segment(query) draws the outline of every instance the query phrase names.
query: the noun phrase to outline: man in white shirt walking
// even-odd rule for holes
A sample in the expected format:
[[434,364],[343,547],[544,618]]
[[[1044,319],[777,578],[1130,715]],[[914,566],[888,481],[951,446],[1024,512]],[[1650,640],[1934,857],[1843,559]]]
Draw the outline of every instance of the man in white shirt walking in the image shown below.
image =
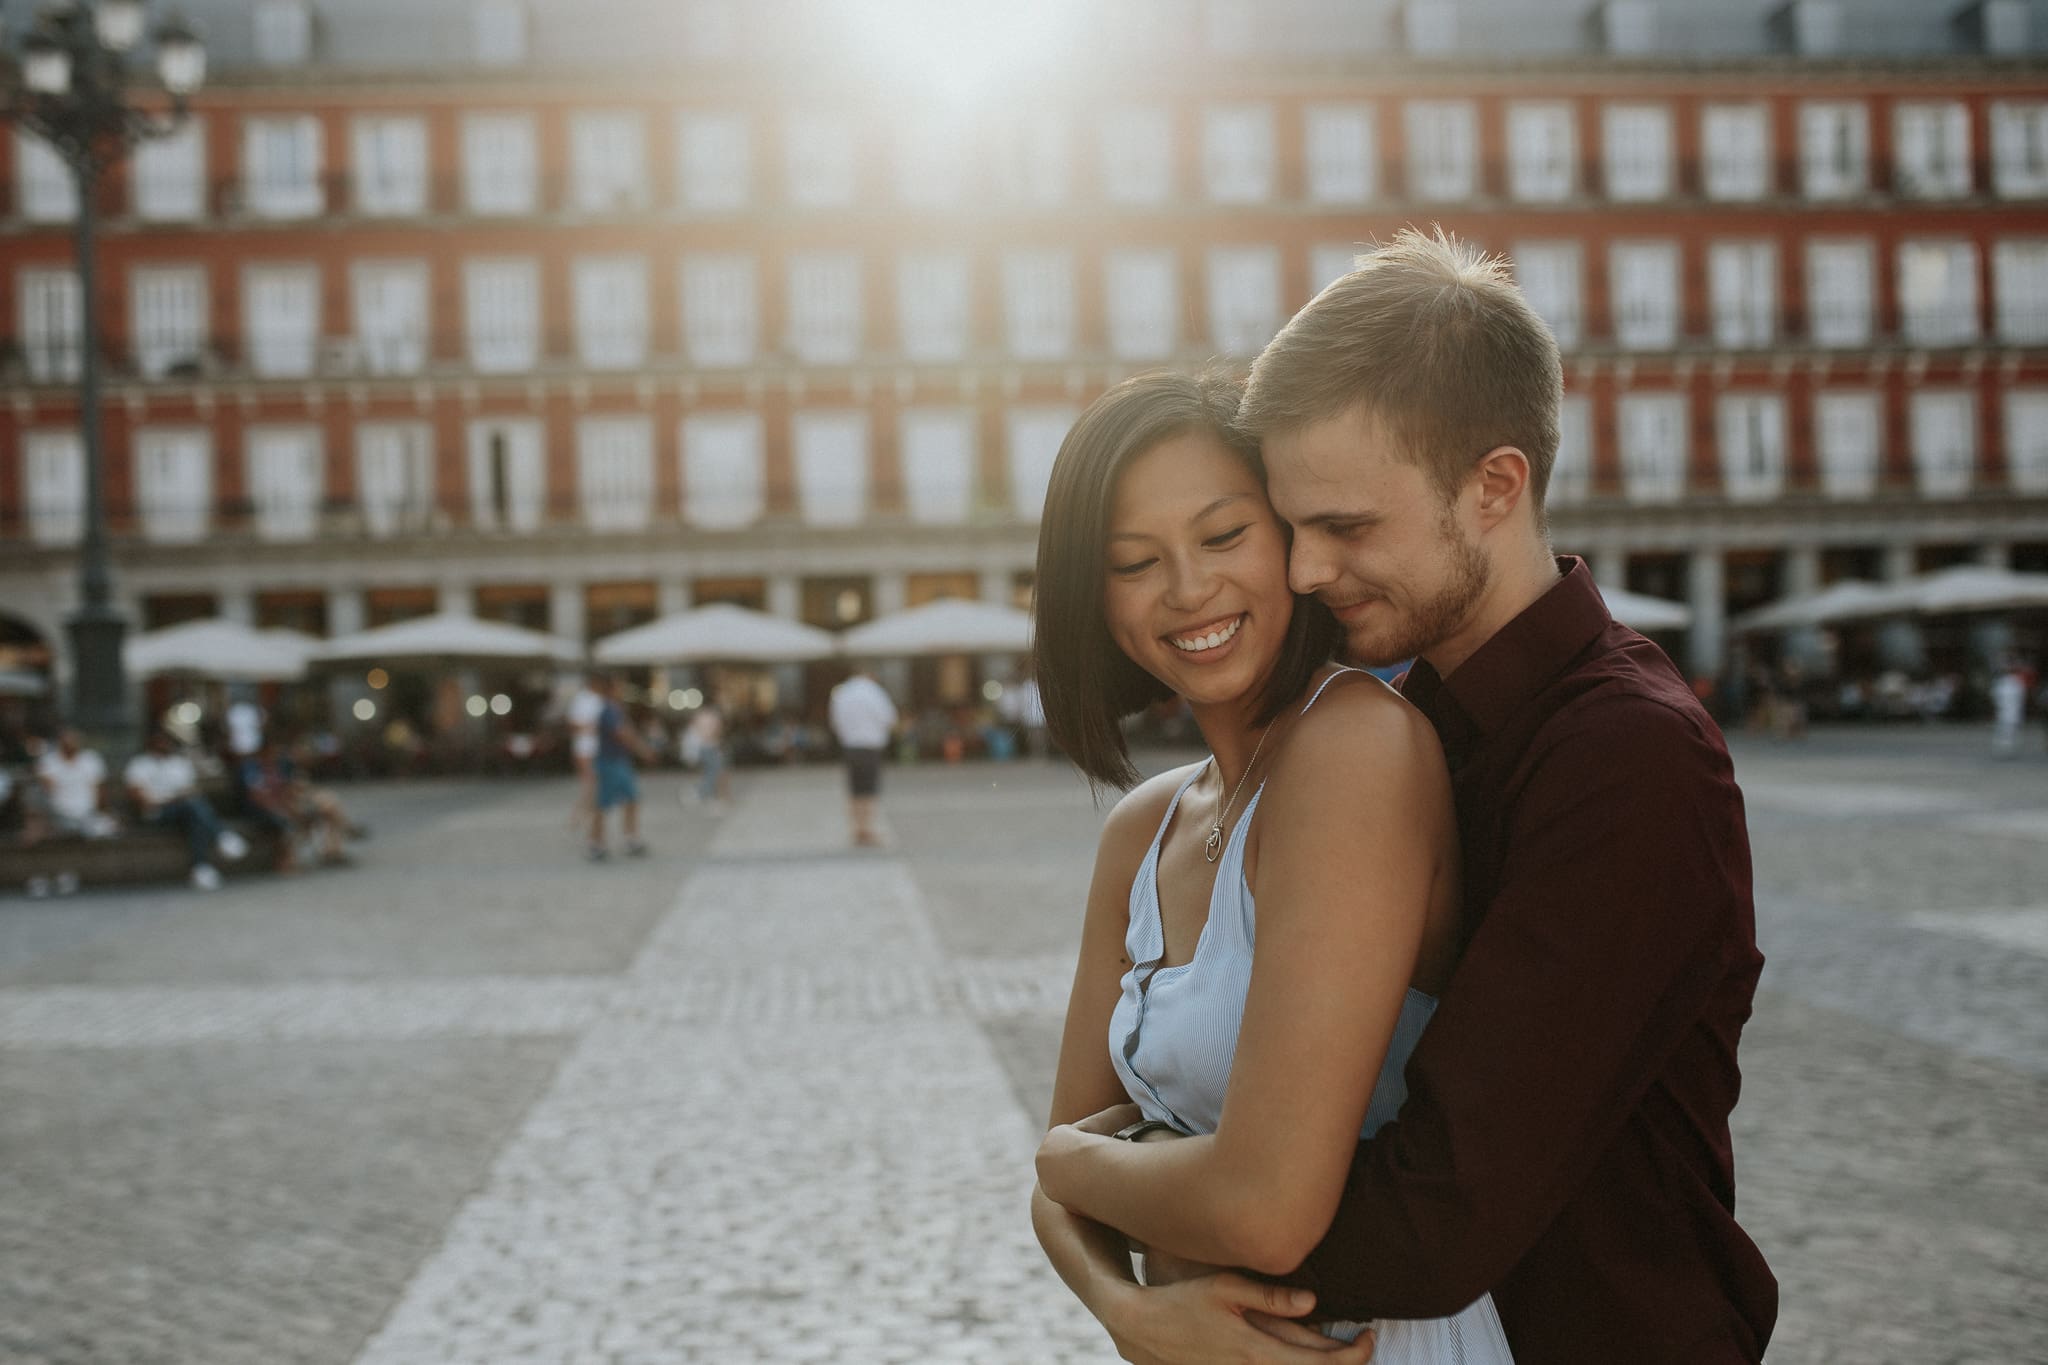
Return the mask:
[[899,720],[896,707],[869,667],[858,663],[853,674],[831,690],[828,709],[831,727],[845,756],[848,773],[853,843],[860,846],[877,846],[882,842],[874,827],[882,758]]

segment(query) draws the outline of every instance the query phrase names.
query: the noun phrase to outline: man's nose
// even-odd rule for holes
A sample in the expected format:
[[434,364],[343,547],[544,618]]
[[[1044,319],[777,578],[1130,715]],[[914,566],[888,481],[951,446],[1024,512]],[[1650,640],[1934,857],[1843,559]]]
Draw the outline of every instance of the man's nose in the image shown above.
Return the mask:
[[1288,577],[1290,589],[1296,594],[1309,595],[1331,582],[1337,576],[1328,556],[1317,551],[1311,543],[1311,538],[1297,533],[1289,550]]

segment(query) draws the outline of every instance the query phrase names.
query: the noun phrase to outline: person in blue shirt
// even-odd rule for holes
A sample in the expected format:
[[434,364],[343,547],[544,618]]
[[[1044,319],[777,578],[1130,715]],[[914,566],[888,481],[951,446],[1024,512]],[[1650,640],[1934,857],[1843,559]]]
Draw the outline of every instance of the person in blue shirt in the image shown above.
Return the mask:
[[621,822],[627,856],[644,856],[649,849],[640,838],[638,826],[639,794],[635,760],[647,761],[650,751],[633,729],[619,697],[618,680],[608,675],[592,678],[592,685],[604,702],[596,724],[598,746],[594,764],[596,793],[590,828],[587,855],[591,861],[603,861],[609,857],[606,835],[606,814],[615,807],[622,807]]

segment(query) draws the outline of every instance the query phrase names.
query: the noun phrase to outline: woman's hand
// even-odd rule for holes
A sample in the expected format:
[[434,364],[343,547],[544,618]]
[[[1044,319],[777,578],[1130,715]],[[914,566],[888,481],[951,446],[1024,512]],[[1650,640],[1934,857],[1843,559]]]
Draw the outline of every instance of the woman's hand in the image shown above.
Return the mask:
[[1288,1320],[1313,1308],[1313,1294],[1260,1282],[1226,1271],[1152,1288],[1132,1289],[1103,1321],[1122,1359],[1137,1365],[1365,1365],[1373,1356],[1373,1339],[1370,1333],[1347,1345]]

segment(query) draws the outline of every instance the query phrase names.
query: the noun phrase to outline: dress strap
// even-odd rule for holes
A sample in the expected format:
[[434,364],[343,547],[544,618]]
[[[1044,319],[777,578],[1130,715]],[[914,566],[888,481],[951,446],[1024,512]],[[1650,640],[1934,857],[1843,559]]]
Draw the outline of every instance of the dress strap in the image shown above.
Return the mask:
[[1320,697],[1330,684],[1343,674],[1357,672],[1369,672],[1367,670],[1346,666],[1341,666],[1325,678],[1301,709],[1301,713],[1305,713]]

